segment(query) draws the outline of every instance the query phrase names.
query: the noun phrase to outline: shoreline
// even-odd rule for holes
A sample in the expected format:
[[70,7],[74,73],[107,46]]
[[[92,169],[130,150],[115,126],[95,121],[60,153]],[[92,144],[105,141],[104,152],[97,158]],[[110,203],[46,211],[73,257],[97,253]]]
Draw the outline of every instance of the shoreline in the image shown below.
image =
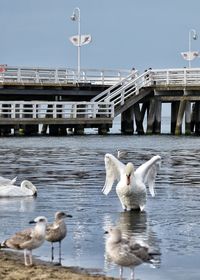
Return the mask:
[[95,280],[116,280],[116,278],[110,277],[104,276],[106,275],[96,273],[97,269],[94,275],[94,270],[86,269],[80,267],[76,267],[56,266],[49,262],[43,261],[34,257],[33,258],[33,265],[29,267],[24,265],[24,259],[23,254],[14,251],[8,250],[4,250],[0,249],[0,260],[1,264],[0,269],[0,279],[9,280],[29,280],[27,279],[36,280]]

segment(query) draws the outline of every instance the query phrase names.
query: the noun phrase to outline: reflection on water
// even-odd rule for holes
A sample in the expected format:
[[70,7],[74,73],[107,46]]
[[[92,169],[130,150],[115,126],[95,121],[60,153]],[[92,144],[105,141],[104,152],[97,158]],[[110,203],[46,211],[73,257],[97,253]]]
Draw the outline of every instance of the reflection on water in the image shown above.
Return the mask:
[[[63,250],[63,264],[101,269],[109,275],[118,276],[118,271],[113,267],[105,267],[104,256],[105,241],[104,230],[109,225],[119,225],[125,235],[130,235],[147,242],[152,248],[161,252],[161,265],[157,270],[145,265],[138,266],[136,271],[137,279],[144,280],[160,280],[179,279],[180,270],[187,279],[196,280],[194,273],[191,278],[187,268],[196,272],[199,268],[192,259],[200,257],[200,193],[199,189],[200,185],[199,169],[200,155],[198,147],[199,143],[198,137],[144,136],[110,136],[106,137],[100,136],[89,136],[83,137],[5,138],[0,138],[0,175],[9,178],[17,177],[17,184],[25,179],[31,180],[38,190],[38,198],[0,199],[0,216],[1,220],[0,241],[4,239],[16,231],[29,226],[28,221],[39,215],[45,215],[51,223],[57,210],[65,211],[74,218],[67,220],[68,232],[66,239],[62,242]],[[115,154],[117,149],[125,149],[129,151],[127,158],[122,161],[132,161],[137,167],[154,155],[159,154],[162,159],[161,168],[156,178],[156,198],[148,196],[146,212],[141,213],[127,212],[123,213],[114,189],[108,196],[104,196],[101,191],[105,179],[104,154],[108,152]],[[33,252],[43,259],[50,260],[50,245],[46,242],[43,246]],[[176,259],[179,266],[179,275],[176,271]],[[178,262],[181,255],[182,262]]]

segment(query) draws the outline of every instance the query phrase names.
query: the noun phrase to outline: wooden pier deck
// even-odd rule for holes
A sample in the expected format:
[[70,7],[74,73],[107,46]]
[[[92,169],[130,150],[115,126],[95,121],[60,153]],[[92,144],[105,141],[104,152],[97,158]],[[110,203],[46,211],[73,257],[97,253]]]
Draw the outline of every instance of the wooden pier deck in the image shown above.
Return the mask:
[[116,116],[121,115],[121,134],[160,134],[162,123],[162,104],[166,103],[170,104],[171,123],[170,134],[181,135],[184,122],[185,126],[185,134],[191,134],[200,135],[200,68],[162,69],[150,69],[141,74],[134,72],[118,70],[114,71],[97,70],[89,71],[83,71],[77,79],[76,70],[62,69],[26,68],[6,67],[4,71],[0,73],[0,125],[1,135],[8,135],[13,128],[17,135],[18,129],[23,129],[26,135],[38,134],[38,125],[43,125],[42,133],[46,133],[47,126],[49,126],[49,134],[54,135],[65,135],[67,128],[73,129],[75,134],[84,134],[84,128],[98,128],[99,134],[106,134],[112,125],[113,121]]

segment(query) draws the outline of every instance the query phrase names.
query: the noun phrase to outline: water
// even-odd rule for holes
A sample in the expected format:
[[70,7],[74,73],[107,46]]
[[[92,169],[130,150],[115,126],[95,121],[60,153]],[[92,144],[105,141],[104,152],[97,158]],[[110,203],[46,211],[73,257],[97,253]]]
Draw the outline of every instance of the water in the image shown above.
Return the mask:
[[[125,233],[133,235],[148,242],[150,246],[161,253],[160,262],[155,268],[143,264],[135,269],[136,279],[144,280],[199,279],[200,271],[199,265],[200,251],[200,177],[199,173],[200,151],[198,137],[176,137],[164,135],[160,136],[128,136],[112,135],[106,136],[91,135],[82,137],[76,136],[60,137],[0,138],[0,175],[10,179],[18,175],[17,183],[24,179],[30,179],[38,188],[38,198],[0,199],[0,216],[1,220],[0,241],[4,239],[16,231],[29,226],[28,221],[39,215],[44,215],[52,222],[55,211],[62,210],[74,216],[67,219],[68,231],[68,236],[63,242],[63,264],[69,266],[78,266],[95,269],[107,275],[118,276],[118,268],[107,263],[104,257],[105,240],[104,231],[109,225],[114,224],[120,226]],[[108,152],[115,154],[117,149],[127,149],[129,152],[127,160],[132,161],[137,167],[156,153],[162,157],[162,165],[156,180],[156,198],[148,197],[145,213],[123,213],[114,188],[106,198],[101,192],[105,180],[104,154]],[[46,260],[50,260],[50,244],[46,242],[41,248],[33,251],[34,255]],[[124,276],[129,277],[130,271],[126,268]]]

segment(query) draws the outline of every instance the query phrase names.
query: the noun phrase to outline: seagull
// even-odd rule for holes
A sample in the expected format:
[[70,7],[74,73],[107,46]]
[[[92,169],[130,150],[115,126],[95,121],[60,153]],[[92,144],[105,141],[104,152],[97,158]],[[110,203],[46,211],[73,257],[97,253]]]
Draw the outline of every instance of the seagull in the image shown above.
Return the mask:
[[106,177],[105,184],[102,190],[103,194],[108,195],[112,188],[113,184],[117,179],[118,183],[116,187],[116,191],[124,211],[131,210],[138,210],[143,211],[145,207],[147,194],[146,189],[146,183],[149,187],[149,191],[153,198],[155,196],[154,185],[158,167],[160,166],[161,158],[159,155],[154,156],[135,170],[134,165],[130,162],[125,165],[121,162],[113,155],[107,153],[105,156],[105,161]]
[[15,177],[15,178],[11,180],[12,179],[3,178],[5,177],[0,176],[0,187],[2,185],[6,186],[4,185],[14,185],[16,181],[17,177]]
[[[12,236],[0,244],[0,248],[8,248],[18,250],[24,250],[24,258],[25,266],[31,266],[33,262],[32,261],[32,250],[37,248],[41,246],[45,240],[45,236],[47,221],[46,217],[42,216],[40,216],[29,222],[30,224],[35,223],[36,223],[35,227],[33,228],[28,228],[22,231],[16,233]],[[27,260],[27,255],[29,255],[29,263]]]
[[126,239],[122,237],[122,233],[120,229],[116,227],[112,227],[107,231],[105,231],[105,234],[109,234],[109,235],[106,241],[106,254],[109,260],[120,266],[120,279],[122,279],[123,275],[123,267],[130,267],[131,269],[131,279],[134,279],[134,267],[139,265],[143,263],[143,262],[147,262],[151,263],[153,260],[153,253],[150,253],[148,245],[135,242],[133,242],[133,240]]
[[67,232],[67,228],[65,223],[64,218],[69,217],[71,218],[73,216],[67,214],[63,212],[56,212],[55,215],[55,219],[53,223],[52,224],[48,224],[47,226],[45,239],[50,242],[51,242],[51,260],[53,263],[54,257],[54,248],[53,243],[58,242],[59,242],[59,263],[57,264],[61,265],[61,242],[66,236]]
[[13,184],[12,183],[8,184],[8,183],[3,185],[2,186],[0,181],[0,197],[18,197],[33,196],[37,196],[37,190],[35,186],[29,181],[27,180],[25,180],[21,182],[21,186],[20,187]]

